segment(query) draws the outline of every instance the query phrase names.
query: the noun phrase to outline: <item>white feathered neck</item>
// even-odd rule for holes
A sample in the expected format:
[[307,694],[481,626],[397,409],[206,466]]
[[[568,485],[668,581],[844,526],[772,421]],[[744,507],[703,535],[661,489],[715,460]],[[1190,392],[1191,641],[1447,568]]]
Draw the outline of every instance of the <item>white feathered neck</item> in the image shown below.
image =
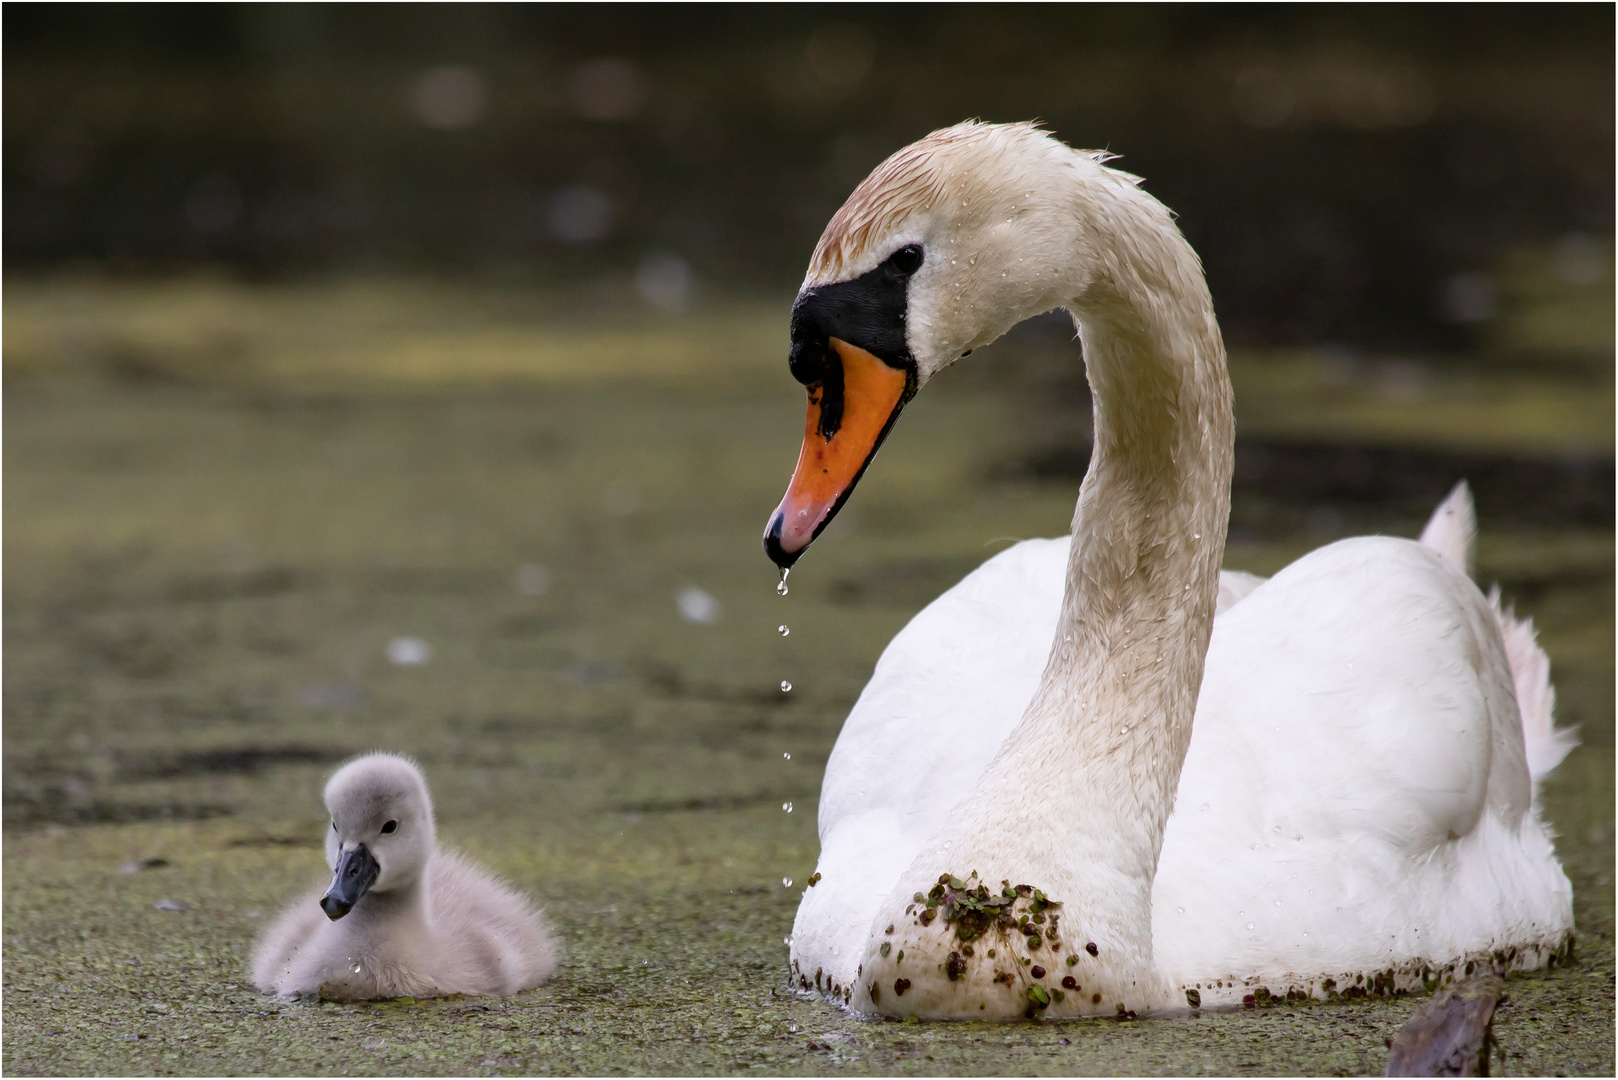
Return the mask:
[[1094,450],[1076,510],[1062,615],[1040,690],[980,782],[953,811],[933,845],[918,857],[895,896],[924,890],[943,872],[1030,884],[1064,903],[1063,930],[1097,944],[1102,966],[1134,986],[1151,972],[1151,884],[1190,732],[1212,622],[1228,515],[1234,425],[1224,351],[1198,260],[1164,209],[1129,177],[1030,128],[981,128],[994,142],[964,151],[947,141],[940,150],[970,163],[941,170],[943,191],[989,186],[997,173],[973,175],[971,164],[1029,178],[964,200],[950,200],[902,225],[940,253],[934,279],[912,286],[911,344],[925,375],[957,345],[991,340],[1013,324],[1056,305],[1073,311],[1095,403]]

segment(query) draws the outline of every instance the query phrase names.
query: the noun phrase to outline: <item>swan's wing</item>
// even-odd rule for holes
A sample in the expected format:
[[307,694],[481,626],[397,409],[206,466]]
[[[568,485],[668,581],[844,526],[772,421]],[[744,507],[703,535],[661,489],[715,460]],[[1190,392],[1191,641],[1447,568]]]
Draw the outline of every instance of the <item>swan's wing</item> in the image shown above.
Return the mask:
[[1221,615],[1244,599],[1267,580],[1257,575],[1241,571],[1224,570],[1220,573],[1215,612],[1216,616]]
[[956,803],[972,788],[1031,700],[1050,649],[1062,594],[1070,538],[1024,541],[991,558],[916,615],[889,644],[844,725],[827,764],[819,809],[820,881],[805,891],[793,932],[794,957],[814,957],[803,977],[812,982],[817,969],[825,969],[825,981],[845,985],[855,976],[856,946],[864,941],[877,910],[898,877]]
[[[841,828],[853,824],[870,838],[873,829],[889,829],[894,839],[882,855],[912,857],[955,804],[971,789],[1018,721],[1036,689],[1051,648],[1063,592],[1070,537],[1024,541],[990,559],[924,609],[890,642],[842,729],[827,765],[819,811],[822,846],[828,846]],[[1231,609],[1266,580],[1235,570],[1220,573],[1219,613]]]
[[1529,923],[1556,919],[1561,872],[1530,809],[1530,782],[1512,681],[1494,612],[1463,572],[1429,547],[1391,538],[1359,538],[1328,545],[1289,566],[1215,623],[1190,745],[1154,886],[1154,928],[1158,956],[1167,969],[1198,970],[1211,963],[1252,973],[1312,954],[1322,970],[1368,970],[1397,956],[1458,955],[1499,931],[1508,935]]
[[[819,811],[821,850],[816,887],[806,888],[794,929],[794,955],[816,958],[802,976],[809,981],[822,969],[825,982],[845,985],[854,975],[856,946],[865,940],[876,912],[898,878],[954,806],[974,786],[1032,698],[1049,656],[1064,588],[1070,537],[1024,541],[993,557],[920,612],[888,645],[842,730],[827,765]],[[1239,603],[1265,579],[1228,570],[1221,574],[1219,612]]]
[[989,560],[915,616],[890,643],[845,723],[827,766],[820,807],[822,844],[833,837],[841,823],[883,807],[891,810],[900,832],[918,849],[976,781],[1031,699],[1049,652],[1062,592],[1069,538],[1024,541]]

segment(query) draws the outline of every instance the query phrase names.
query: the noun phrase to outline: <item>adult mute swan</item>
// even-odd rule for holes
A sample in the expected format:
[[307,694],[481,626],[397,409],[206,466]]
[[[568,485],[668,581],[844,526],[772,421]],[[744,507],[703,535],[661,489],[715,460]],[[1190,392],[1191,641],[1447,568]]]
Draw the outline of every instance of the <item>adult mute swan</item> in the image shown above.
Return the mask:
[[1471,503],[1462,488],[1435,515],[1426,544],[1378,536],[1339,541],[1302,558],[1267,581],[1231,576],[1216,620],[1233,454],[1233,417],[1225,354],[1198,259],[1163,208],[1129,176],[1029,125],[965,124],[937,132],[893,155],[857,188],[823,233],[792,314],[790,368],[810,397],[803,446],[789,490],[766,528],[765,549],[788,569],[848,497],[906,402],[940,370],[1026,318],[1061,306],[1075,317],[1094,399],[1094,446],[1068,539],[1028,541],[997,555],[918,615],[887,648],[829,758],[820,807],[821,856],[790,939],[793,977],[859,1012],[964,1018],[1186,1010],[1268,994],[1317,997],[1414,989],[1476,964],[1524,969],[1551,961],[1572,939],[1571,891],[1538,810],[1534,784],[1572,745],[1551,727],[1548,669],[1528,626],[1507,620],[1460,569],[1470,554]]
[[334,874],[330,885],[290,906],[262,936],[253,964],[253,982],[260,990],[284,997],[318,994],[340,1000],[468,995],[505,995],[540,984],[555,970],[554,949],[542,918],[525,899],[460,856],[437,847],[432,801],[424,778],[415,763],[397,755],[378,753],[357,758],[334,773],[324,793],[332,824],[326,835],[326,855]]

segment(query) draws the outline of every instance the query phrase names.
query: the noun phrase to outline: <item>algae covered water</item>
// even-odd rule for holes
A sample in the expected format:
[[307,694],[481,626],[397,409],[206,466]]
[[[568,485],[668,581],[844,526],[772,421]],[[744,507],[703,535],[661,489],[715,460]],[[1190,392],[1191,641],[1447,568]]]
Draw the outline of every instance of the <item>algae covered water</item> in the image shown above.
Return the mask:
[[[423,337],[357,356],[357,333],[273,351],[275,333],[318,333],[274,305],[305,302],[274,291],[232,294],[271,343],[215,356],[194,323],[201,289],[146,301],[115,289],[76,309],[58,288],[8,294],[6,428],[4,1067],[8,1073],[1164,1073],[1381,1073],[1389,1037],[1414,1002],[1286,1003],[1192,1020],[995,1025],[864,1022],[787,989],[783,940],[815,863],[815,804],[827,754],[882,645],[921,605],[1014,538],[1062,532],[1077,484],[1015,372],[1015,339],[952,372],[910,408],[850,505],[816,545],[783,604],[756,534],[789,474],[801,431],[801,391],[783,373],[784,308],[705,314],[706,322],[645,328],[639,346],[573,329],[562,348],[536,330],[510,358],[489,351],[470,369]],[[1295,454],[1239,477],[1228,566],[1265,573],[1335,535],[1420,528],[1425,468],[1442,495],[1455,463],[1482,462],[1480,575],[1536,619],[1553,662],[1561,719],[1584,738],[1544,793],[1575,894],[1579,947],[1570,967],[1511,980],[1496,1026],[1506,1073],[1613,1072],[1613,677],[1610,374],[1536,376],[1529,395],[1548,429],[1501,433],[1465,409],[1499,409],[1487,377],[1455,391],[1435,367],[1420,409],[1336,382],[1313,398],[1305,359],[1237,360],[1235,376],[1243,439],[1284,448],[1302,412],[1330,427],[1313,445],[1368,447],[1338,486],[1397,466],[1408,502],[1276,486]],[[566,953],[553,984],[506,999],[359,1004],[270,1002],[245,984],[253,939],[277,908],[322,878],[322,781],[345,755],[381,747],[412,754],[430,775],[444,839],[543,901]],[[686,357],[688,338],[720,334],[753,360],[718,374],[644,367],[647,350]],[[1571,486],[1565,511],[1537,483],[1515,503],[1507,460]],[[76,339],[87,309],[146,313]],[[1605,444],[1575,421],[1604,394]],[[1608,476],[1604,509],[1565,463]],[[1388,408],[1419,436],[1388,450]]]

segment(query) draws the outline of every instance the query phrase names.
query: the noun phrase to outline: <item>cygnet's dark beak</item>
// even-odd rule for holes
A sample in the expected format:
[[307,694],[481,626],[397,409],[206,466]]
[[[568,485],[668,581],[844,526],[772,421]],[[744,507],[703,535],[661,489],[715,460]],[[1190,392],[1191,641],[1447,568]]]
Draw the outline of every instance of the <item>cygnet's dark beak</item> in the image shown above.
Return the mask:
[[341,851],[331,884],[319,904],[330,919],[335,921],[347,914],[377,879],[380,871],[379,865],[364,845],[360,844],[350,851]]

